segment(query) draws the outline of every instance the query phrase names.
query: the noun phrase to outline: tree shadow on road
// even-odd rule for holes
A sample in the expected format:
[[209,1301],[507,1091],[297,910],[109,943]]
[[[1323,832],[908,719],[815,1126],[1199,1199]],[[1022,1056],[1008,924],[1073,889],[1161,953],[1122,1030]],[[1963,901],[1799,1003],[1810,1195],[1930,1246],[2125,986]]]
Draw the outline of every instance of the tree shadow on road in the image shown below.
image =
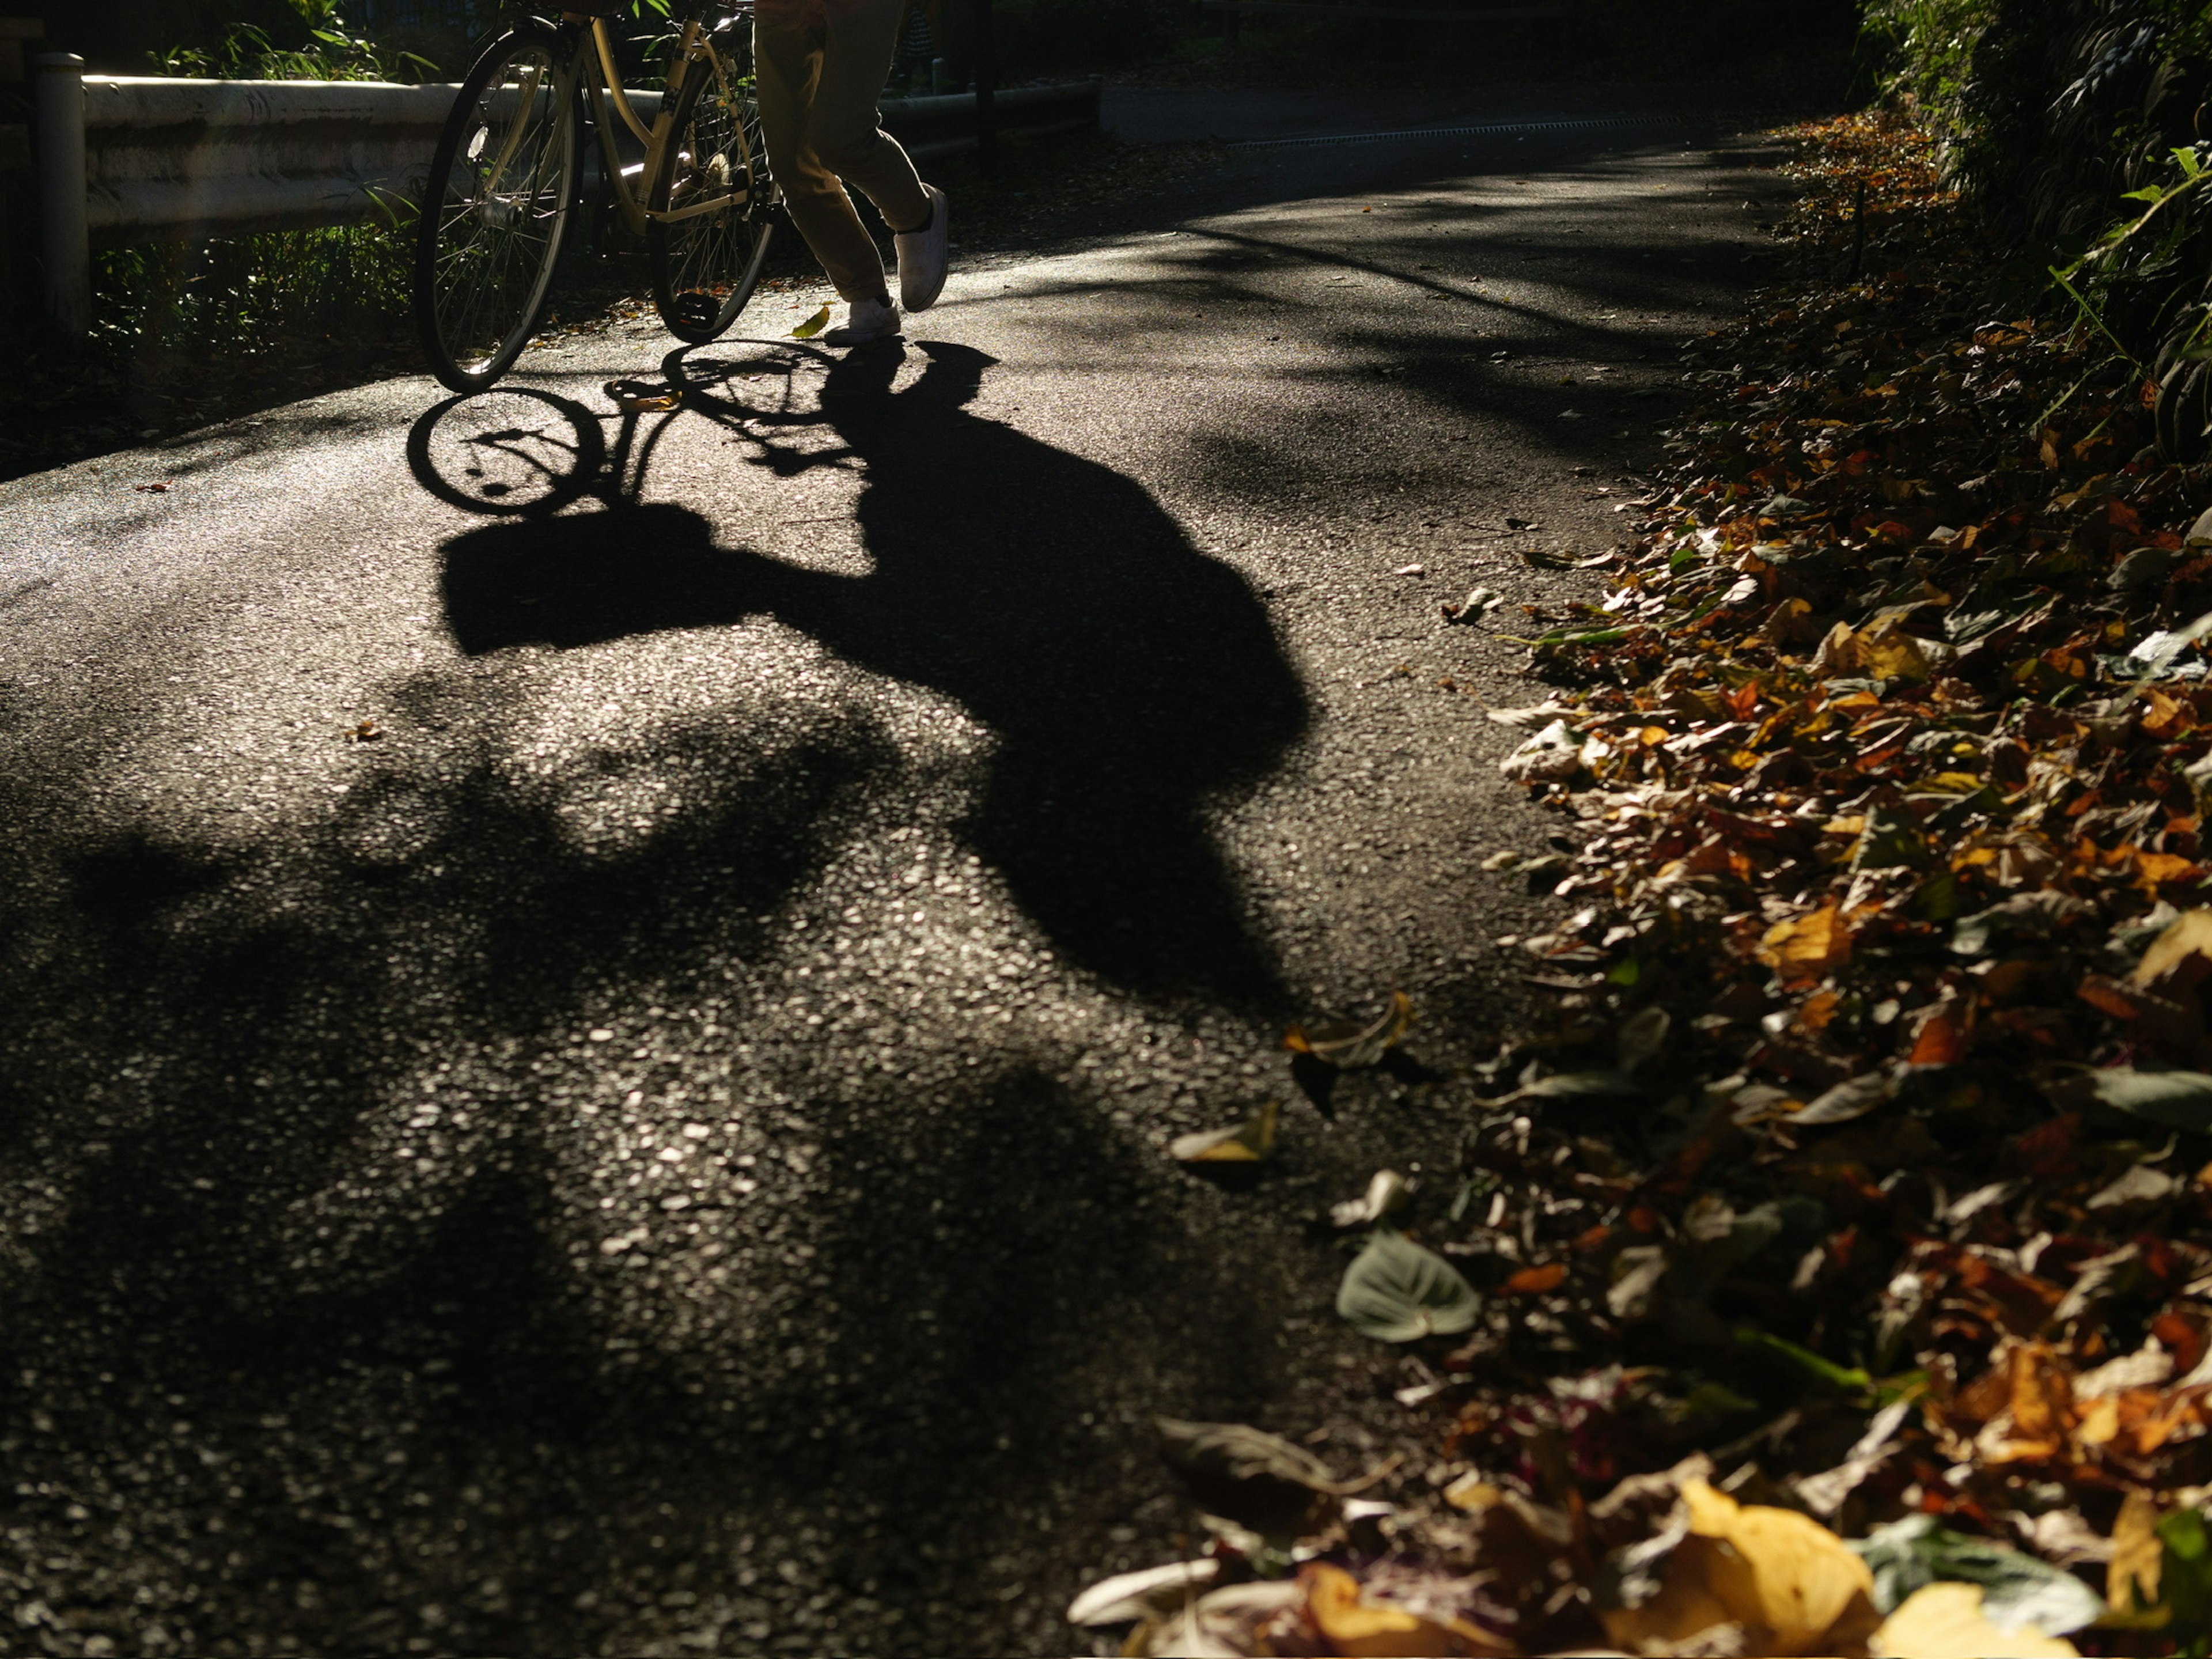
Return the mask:
[[[858,462],[865,477],[856,518],[874,568],[861,577],[819,571],[716,543],[705,519],[676,505],[634,506],[493,526],[459,536],[446,547],[445,602],[454,637],[472,656],[532,642],[568,648],[662,629],[711,627],[764,612],[804,631],[856,666],[953,697],[996,734],[998,747],[967,833],[1058,946],[1080,967],[1146,993],[1184,988],[1248,1003],[1279,1000],[1274,969],[1240,918],[1237,890],[1200,818],[1207,798],[1265,775],[1305,726],[1304,696],[1258,600],[1237,574],[1200,554],[1142,485],[1111,470],[966,410],[992,359],[967,347],[933,343],[921,379],[894,392],[904,351],[891,341],[838,360],[821,384],[820,411],[770,417],[714,396],[712,366],[688,368],[687,408],[765,424],[761,463],[784,471]],[[781,428],[826,426],[842,447],[805,453],[777,441]]]

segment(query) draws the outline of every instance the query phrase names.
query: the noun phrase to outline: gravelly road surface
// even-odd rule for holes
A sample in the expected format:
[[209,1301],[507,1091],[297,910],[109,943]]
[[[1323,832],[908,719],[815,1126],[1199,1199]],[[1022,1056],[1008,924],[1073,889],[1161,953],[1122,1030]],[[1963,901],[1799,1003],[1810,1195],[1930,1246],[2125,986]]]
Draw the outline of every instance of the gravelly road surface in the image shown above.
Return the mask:
[[[1315,1218],[1385,1161],[1442,1178],[1474,1092],[1462,1069],[1512,1017],[1514,963],[1488,943],[1554,908],[1472,869],[1480,854],[1553,834],[1496,775],[1511,738],[1484,709],[1537,699],[1510,649],[1437,611],[1478,580],[1533,604],[1588,590],[1589,577],[1528,568],[1522,546],[1603,550],[1675,396],[1673,347],[1735,302],[1775,185],[1741,144],[1653,130],[1251,151],[1128,233],[971,260],[904,344],[843,358],[775,337],[813,303],[778,295],[734,338],[684,357],[684,411],[619,418],[602,383],[662,374],[666,337],[639,324],[536,354],[504,392],[449,404],[427,380],[393,381],[0,487],[0,1652],[1060,1653],[1060,1607],[1090,1576],[1165,1559],[1183,1522],[1149,1452],[1151,1412],[1334,1429],[1321,1449],[1349,1469],[1421,1425],[1388,1396],[1406,1378],[1328,1311],[1341,1257]],[[1319,1104],[1295,1087],[1277,1042],[1289,1018],[1373,1010],[1397,986],[1420,1003],[1412,1068],[1350,1078]],[[1172,1134],[1234,1121],[1269,1096],[1287,1099],[1281,1158],[1255,1182],[1207,1185],[1164,1157]]]

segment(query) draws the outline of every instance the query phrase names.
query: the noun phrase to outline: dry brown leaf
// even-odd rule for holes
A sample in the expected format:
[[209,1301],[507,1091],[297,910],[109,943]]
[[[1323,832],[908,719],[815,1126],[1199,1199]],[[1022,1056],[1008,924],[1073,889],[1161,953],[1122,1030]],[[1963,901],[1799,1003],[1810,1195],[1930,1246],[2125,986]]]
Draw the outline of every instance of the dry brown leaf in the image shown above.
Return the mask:
[[1401,1039],[1413,1018],[1413,1005],[1406,993],[1394,992],[1389,1007],[1376,1020],[1364,1027],[1347,1022],[1328,1023],[1311,1027],[1292,1026],[1285,1035],[1284,1047],[1342,1069],[1357,1069],[1373,1065]]
[[1921,1024],[1907,1057],[1908,1063],[1917,1065],[1954,1065],[1965,1057],[1965,1043],[1962,1033],[1947,1009],[1938,1008],[1928,1016]]
[[1502,1289],[1505,1294],[1541,1294],[1556,1289],[1567,1278],[1568,1269],[1565,1263],[1555,1262],[1523,1268],[1513,1273],[1504,1283]]
[[2026,1626],[2002,1631],[1984,1613],[1982,1586],[1961,1582],[1942,1582],[1922,1586],[1896,1608],[1870,1638],[1867,1650],[1870,1659],[2074,1659],[2079,1651],[2071,1643]]

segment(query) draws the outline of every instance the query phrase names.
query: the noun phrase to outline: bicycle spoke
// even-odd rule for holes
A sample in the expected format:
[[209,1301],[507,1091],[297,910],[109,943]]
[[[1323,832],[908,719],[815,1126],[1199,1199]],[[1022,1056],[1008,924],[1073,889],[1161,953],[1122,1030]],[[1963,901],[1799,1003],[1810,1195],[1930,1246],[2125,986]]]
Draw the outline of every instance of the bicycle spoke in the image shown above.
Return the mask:
[[444,171],[428,181],[418,302],[434,362],[441,358],[464,378],[453,385],[503,366],[520,347],[539,312],[565,225],[576,140],[573,112],[557,54],[570,48],[543,29],[518,30],[511,55],[489,70],[440,143],[439,164]]

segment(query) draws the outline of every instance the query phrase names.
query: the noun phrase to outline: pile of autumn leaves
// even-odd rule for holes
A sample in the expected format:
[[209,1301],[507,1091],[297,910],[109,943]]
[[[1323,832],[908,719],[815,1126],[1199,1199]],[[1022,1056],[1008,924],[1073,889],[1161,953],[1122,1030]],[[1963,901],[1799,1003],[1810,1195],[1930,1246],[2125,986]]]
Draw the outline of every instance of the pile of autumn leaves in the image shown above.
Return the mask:
[[1379,1293],[1438,1319],[1353,1324],[1406,1345],[1433,1381],[1400,1397],[1450,1418],[1431,1480],[1347,1485],[1299,1447],[1239,1425],[1162,1424],[1167,1455],[1214,1536],[1205,1557],[1096,1585],[1070,1613],[1132,1654],[2154,1655],[2212,1651],[2212,907],[2200,827],[2212,804],[2212,477],[2160,462],[2142,374],[2067,317],[1959,314],[1982,280],[1982,255],[1910,129],[1856,118],[1808,130],[1798,243],[1813,273],[1704,352],[1709,401],[1601,606],[1528,644],[1554,695],[1498,716],[1529,732],[1504,769],[1583,826],[1580,858],[1498,856],[1488,867],[1579,901],[1554,932],[1499,942],[1558,996],[1550,1024],[1507,1042],[1490,1066],[1449,1212],[1425,1212],[1381,1176],[1364,1203]]

